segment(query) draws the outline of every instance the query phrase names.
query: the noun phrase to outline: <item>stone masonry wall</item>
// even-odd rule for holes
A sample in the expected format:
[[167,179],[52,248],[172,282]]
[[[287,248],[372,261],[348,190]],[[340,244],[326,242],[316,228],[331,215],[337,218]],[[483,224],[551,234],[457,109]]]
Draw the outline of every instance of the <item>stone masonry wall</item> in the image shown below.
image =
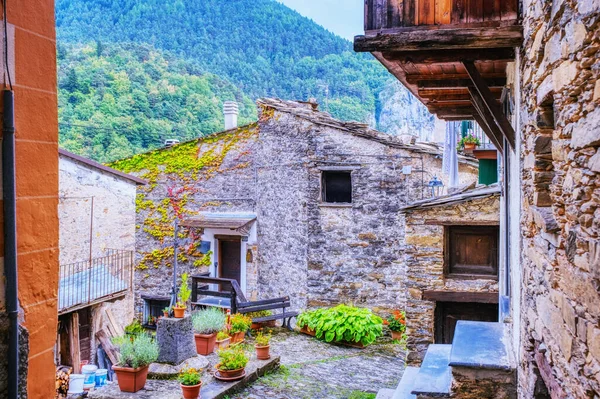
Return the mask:
[[[518,68],[522,89],[520,102],[523,166],[522,228],[523,234],[523,282],[521,322],[520,398],[532,398],[540,375],[557,397],[591,398],[600,396],[600,229],[600,108],[597,103],[600,98],[600,56],[600,2],[596,0],[564,0],[551,2],[523,1],[524,43]],[[534,362],[535,347],[540,346],[547,348],[541,351],[541,364]]]
[[[451,225],[461,224],[468,225],[470,220],[499,225],[499,194],[487,198],[471,200],[454,204],[443,205],[422,209],[414,209],[407,211],[405,215],[406,231],[403,260],[406,268],[405,288],[407,292],[406,314],[409,356],[407,360],[411,363],[421,363],[429,344],[434,343],[434,317],[436,302],[422,299],[424,290],[472,292],[498,292],[498,281],[494,279],[449,279],[444,277],[445,230],[444,223]],[[436,220],[436,224],[431,224],[426,221]]]

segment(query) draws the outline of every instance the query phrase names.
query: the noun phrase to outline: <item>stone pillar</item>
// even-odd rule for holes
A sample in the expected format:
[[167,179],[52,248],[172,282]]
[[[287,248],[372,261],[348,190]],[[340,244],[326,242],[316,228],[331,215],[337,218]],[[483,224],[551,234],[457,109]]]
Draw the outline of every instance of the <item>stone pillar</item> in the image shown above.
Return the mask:
[[158,363],[165,363],[177,365],[188,359],[197,355],[195,343],[191,316],[187,316],[183,318],[159,318],[157,326],[156,337],[159,347],[159,352]]

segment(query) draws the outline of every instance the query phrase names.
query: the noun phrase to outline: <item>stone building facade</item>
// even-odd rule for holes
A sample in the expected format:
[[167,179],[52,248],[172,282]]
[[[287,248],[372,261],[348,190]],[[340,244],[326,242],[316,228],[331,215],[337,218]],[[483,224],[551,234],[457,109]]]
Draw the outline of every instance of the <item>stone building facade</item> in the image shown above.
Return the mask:
[[[432,144],[405,144],[398,139],[372,130],[361,124],[340,122],[317,110],[317,104],[272,100],[259,100],[260,116],[258,123],[116,162],[111,166],[149,180],[149,186],[139,189],[136,288],[140,293],[151,292],[168,295],[172,273],[172,237],[174,216],[206,218],[207,223],[218,215],[248,220],[248,230],[241,232],[205,228],[199,232],[189,232],[194,238],[181,247],[180,264],[182,272],[219,274],[219,235],[246,235],[234,251],[241,251],[240,281],[247,297],[255,299],[290,295],[295,309],[349,302],[387,312],[404,306],[406,269],[403,264],[401,242],[405,231],[399,209],[410,202],[431,196],[427,183],[435,176],[441,178],[441,148]],[[325,192],[331,187],[326,179],[341,175],[350,183],[350,200],[328,203]],[[469,184],[477,180],[476,160],[460,157],[460,183]]]
[[[449,269],[451,245],[450,230],[459,228],[471,231],[479,237],[482,229],[492,228],[498,231],[500,212],[500,187],[496,185],[475,188],[456,192],[448,196],[420,201],[404,207],[406,231],[404,241],[404,260],[407,272],[405,284],[407,290],[406,313],[409,352],[408,357],[409,364],[417,364],[421,362],[429,345],[435,343],[448,344],[444,338],[453,336],[454,323],[448,326],[444,317],[458,319],[465,316],[470,320],[479,320],[497,321],[498,313],[498,275],[454,274]],[[480,251],[488,248],[478,247]],[[492,256],[498,257],[497,251]]]
[[524,44],[514,67],[514,86],[517,90],[516,101],[521,138],[520,157],[522,161],[517,175],[522,176],[522,186],[514,189],[516,198],[521,194],[522,267],[520,327],[520,359],[519,380],[522,397],[530,397],[543,386],[555,397],[591,398],[600,396],[600,295],[598,290],[600,278],[600,207],[600,71],[600,2],[564,0],[551,2],[523,1]]

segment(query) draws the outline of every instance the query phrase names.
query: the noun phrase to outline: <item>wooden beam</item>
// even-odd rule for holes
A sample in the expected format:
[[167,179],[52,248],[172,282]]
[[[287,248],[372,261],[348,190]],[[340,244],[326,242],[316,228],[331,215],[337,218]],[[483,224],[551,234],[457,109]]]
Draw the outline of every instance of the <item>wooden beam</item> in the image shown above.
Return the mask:
[[74,373],[78,374],[81,370],[80,348],[79,333],[79,315],[76,311],[71,314],[71,322],[69,328],[69,340],[70,356]]
[[[471,79],[445,79],[443,75],[438,75],[438,79],[419,80],[416,85],[417,85],[419,89],[426,88],[441,88],[458,89],[468,87],[472,85]],[[489,79],[485,79],[483,80],[488,87],[501,87],[505,86],[506,82],[506,78],[493,78]]]
[[509,26],[451,29],[427,29],[402,31],[397,33],[386,33],[373,36],[356,36],[354,42],[354,49],[358,52],[403,51],[458,49],[470,49],[479,48],[483,49],[498,48],[510,48],[519,47],[523,41],[523,27],[518,25]]
[[[467,74],[451,73],[453,74],[445,73],[440,74],[431,74],[427,75],[421,74],[416,74],[406,75],[406,79],[408,83],[414,84],[418,84],[419,82],[441,80],[462,80],[470,82],[470,76]],[[506,73],[502,72],[498,73],[494,73],[486,74],[482,76],[485,80],[502,79],[506,79]]]
[[535,363],[537,364],[540,375],[549,392],[551,399],[565,399],[568,397],[562,388],[562,382],[557,380],[554,376],[553,367],[547,359],[545,355],[546,349],[540,348],[541,344],[536,341],[534,345],[534,355]]
[[467,292],[445,291],[423,291],[423,296],[421,297],[425,300],[444,302],[456,302],[487,303],[495,304],[499,302],[499,294],[496,292]]
[[452,118],[455,120],[469,119],[473,119],[473,115],[477,112],[473,107],[449,108],[438,108],[434,106],[429,106],[428,109],[431,113],[436,114],[438,118],[448,120],[447,118]]
[[[432,101],[455,101],[466,100],[471,101],[471,96],[467,88],[463,89],[422,89],[418,91],[419,96],[425,99]],[[494,88],[493,95],[498,98],[501,96],[501,91]]]
[[102,345],[102,347],[105,352],[113,365],[117,365],[120,360],[120,355],[118,350],[112,343],[105,331],[101,329],[95,335],[98,340]]
[[474,107],[477,112],[475,115],[475,119],[494,145],[502,154],[504,153],[503,138],[502,133],[494,121],[492,116],[485,106],[482,99],[474,88],[470,87],[469,89]]
[[[500,104],[493,96],[486,81],[481,76],[473,62],[467,61],[463,61],[463,65],[467,71],[476,90],[480,98],[491,115],[495,123],[500,129],[500,130],[513,150],[516,144],[515,141],[515,131],[503,112]],[[471,94],[474,93],[470,90]]]
[[464,221],[464,220],[455,221],[432,219],[425,219],[424,224],[427,225],[455,226],[499,226],[499,221],[475,220]]
[[497,49],[474,49],[452,50],[439,50],[433,51],[429,50],[415,51],[396,51],[382,50],[385,58],[391,61],[409,62],[417,64],[447,63],[454,62],[459,62],[463,60],[478,61],[509,61],[514,60],[515,56],[514,48],[501,48]]

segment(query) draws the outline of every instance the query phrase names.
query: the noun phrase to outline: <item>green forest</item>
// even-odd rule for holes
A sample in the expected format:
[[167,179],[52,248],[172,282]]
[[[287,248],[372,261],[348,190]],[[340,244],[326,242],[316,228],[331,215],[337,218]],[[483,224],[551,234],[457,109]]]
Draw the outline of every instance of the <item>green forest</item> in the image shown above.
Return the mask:
[[143,0],[56,0],[56,10],[59,68],[59,88],[61,145],[67,149],[101,161],[107,161],[160,146],[165,138],[187,139],[220,130],[222,126],[221,102],[231,100],[240,101],[242,122],[255,118],[254,100],[264,96],[304,100],[314,96],[320,101],[322,109],[343,120],[377,121],[380,108],[379,93],[392,80],[386,70],[369,55],[354,53],[350,42],[334,35],[305,17],[273,0]]

